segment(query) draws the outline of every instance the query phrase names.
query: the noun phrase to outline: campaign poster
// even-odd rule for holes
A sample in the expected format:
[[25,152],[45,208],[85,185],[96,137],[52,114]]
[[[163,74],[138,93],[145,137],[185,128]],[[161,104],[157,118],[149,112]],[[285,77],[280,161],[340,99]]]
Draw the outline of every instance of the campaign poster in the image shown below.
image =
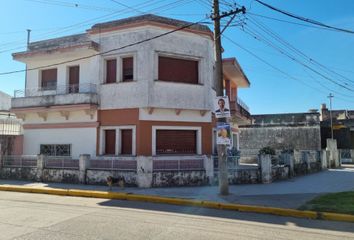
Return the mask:
[[216,97],[214,103],[215,114],[216,118],[230,118],[230,107],[229,100],[227,96],[223,96],[221,97]]
[[232,141],[232,137],[231,128],[229,123],[219,123],[221,122],[217,123],[217,144],[220,145],[231,145]]

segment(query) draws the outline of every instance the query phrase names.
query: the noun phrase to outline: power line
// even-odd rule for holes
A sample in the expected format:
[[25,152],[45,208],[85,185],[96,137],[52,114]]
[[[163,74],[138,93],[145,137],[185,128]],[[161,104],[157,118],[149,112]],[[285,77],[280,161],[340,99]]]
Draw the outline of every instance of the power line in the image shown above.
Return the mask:
[[254,0],[266,7],[290,17],[303,21],[309,23],[323,27],[330,29],[336,30],[342,32],[353,34],[354,34],[354,31],[342,28],[335,27],[322,23],[318,21],[307,18],[300,16],[294,14],[280,9],[274,7],[259,0]]
[[317,26],[315,25],[306,24],[290,21],[281,19],[268,16],[263,15],[250,12],[247,13],[249,14],[258,17],[259,17],[276,21],[281,22],[287,23],[295,25],[303,26],[313,28],[319,29],[323,30],[336,31],[336,30],[326,28]]
[[124,49],[129,47],[144,43],[167,35],[190,27],[194,25],[198,24],[206,19],[207,18],[205,18],[197,22],[191,23],[190,23],[181,27],[166,32],[153,37],[142,40],[117,48],[112,49],[107,51],[83,57],[77,58],[71,60],[59,62],[54,64],[51,64],[43,66],[21,70],[17,70],[8,72],[4,72],[0,73],[0,75],[6,75],[23,72],[41,69],[60,65],[90,58],[97,56],[103,55],[109,53]]
[[272,68],[281,73],[289,78],[302,83],[303,84],[317,91],[322,91],[306,83],[301,80],[290,75],[284,71],[277,67],[271,64],[257,55],[250,51],[234,41],[230,38],[224,34],[222,35],[229,41],[238,47],[254,57],[268,66]]
[[78,8],[89,10],[101,11],[110,12],[114,12],[114,9],[108,8],[99,7],[99,6],[88,5],[76,3],[61,1],[53,0],[49,1],[41,0],[24,0],[26,1],[39,3],[49,5],[61,6],[65,7]]
[[[55,35],[69,31],[73,30],[74,28],[86,26],[91,25],[93,21],[106,19],[114,16],[124,11],[126,12],[122,14],[126,14],[130,12],[138,10],[139,11],[136,7],[140,7],[143,8],[154,5],[165,1],[167,0],[157,0],[159,1],[154,0],[145,2],[141,4],[137,4],[131,7],[131,8],[135,8],[135,10],[131,10],[125,11],[127,8],[121,9],[112,13],[108,14],[98,17],[86,20],[85,21],[70,25],[59,29],[54,31],[52,31],[42,34],[36,37],[48,37],[49,34],[53,34]],[[148,13],[152,13],[155,11],[159,10],[160,13],[182,5],[183,4],[187,4],[193,1],[193,0],[189,1],[185,3],[183,2],[187,0],[180,0],[153,8],[145,12]],[[1,53],[7,52],[15,50],[26,47],[26,45],[21,45],[23,46],[9,49],[2,49],[0,52]],[[13,45],[14,42],[10,42],[6,44],[9,45]],[[22,42],[26,40],[21,41]]]
[[[306,82],[305,82],[298,78],[296,78],[290,75],[286,72],[275,66],[271,64],[265,60],[249,50],[245,48],[224,34],[222,35],[229,41],[238,47],[252,56],[265,64],[275,70],[281,73],[290,79],[294,80],[301,83],[306,86],[315,90],[322,93],[326,94],[328,93],[311,85]],[[354,101],[350,100],[343,99],[344,101],[354,103]]]
[[248,34],[250,35],[257,40],[265,42],[267,45],[275,49],[286,56],[293,61],[299,64],[315,73],[319,75],[323,78],[349,91],[354,92],[354,90],[330,78],[316,70],[304,63],[299,60],[292,55],[288,53],[283,49],[280,47],[275,45],[269,40],[263,36],[263,40],[262,38],[259,34],[258,37],[256,32],[255,34],[254,30],[252,31],[250,27],[246,27],[248,28],[248,32],[244,30],[243,31]]
[[354,83],[354,81],[339,73],[333,70],[314,59],[315,58],[310,57],[300,50],[285,40],[269,28],[255,19],[251,17],[248,19],[259,28],[274,39],[300,56],[307,60],[312,64],[316,65],[323,69],[325,71],[329,73],[340,77],[346,81],[348,81],[352,83]]

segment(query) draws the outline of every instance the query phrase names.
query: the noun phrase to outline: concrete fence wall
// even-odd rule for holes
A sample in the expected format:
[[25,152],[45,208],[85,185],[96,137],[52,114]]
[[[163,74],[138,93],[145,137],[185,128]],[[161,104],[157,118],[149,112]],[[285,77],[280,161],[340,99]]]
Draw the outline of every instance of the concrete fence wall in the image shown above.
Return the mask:
[[[104,157],[93,159],[88,154],[82,154],[79,159],[57,158],[49,158],[42,155],[32,156],[5,157],[1,158],[0,178],[5,179],[18,179],[49,182],[77,183],[88,184],[100,184],[105,185],[108,176],[119,177],[123,177],[127,186],[136,186],[145,188],[152,187],[187,186],[197,186],[218,183],[218,175],[217,158],[209,156],[190,156],[150,157],[139,156],[137,157]],[[229,174],[229,184],[256,183],[270,183],[274,181],[290,178],[299,175],[307,174],[329,168],[335,165],[331,156],[331,151],[327,150],[320,151],[296,151],[293,153],[281,153],[275,161],[274,156],[266,155],[261,155],[257,156],[257,164],[242,164],[239,157],[232,157],[228,158]]]

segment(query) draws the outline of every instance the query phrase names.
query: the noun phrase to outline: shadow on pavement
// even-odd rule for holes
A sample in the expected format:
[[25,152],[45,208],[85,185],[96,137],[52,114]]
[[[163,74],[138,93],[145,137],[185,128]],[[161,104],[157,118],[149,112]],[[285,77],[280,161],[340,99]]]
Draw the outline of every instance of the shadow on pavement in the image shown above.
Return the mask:
[[188,215],[210,217],[233,220],[237,220],[281,225],[285,226],[294,225],[300,227],[324,230],[340,231],[354,233],[354,223],[341,222],[317,220],[313,220],[289,217],[276,216],[272,215],[252,213],[213,209],[194,207],[163,204],[159,204],[144,202],[111,200],[100,202],[99,205],[109,207],[114,207],[152,211],[156,211],[175,214],[184,214]]

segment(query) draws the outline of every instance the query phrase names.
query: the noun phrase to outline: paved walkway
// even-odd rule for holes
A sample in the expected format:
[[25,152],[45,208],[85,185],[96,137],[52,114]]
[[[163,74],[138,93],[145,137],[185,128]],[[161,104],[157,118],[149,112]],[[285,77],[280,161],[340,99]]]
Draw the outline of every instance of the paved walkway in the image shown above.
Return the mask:
[[[254,205],[269,206],[287,208],[297,208],[314,197],[325,193],[347,191],[354,191],[354,168],[350,166],[346,166],[341,169],[333,169],[304,176],[300,176],[286,181],[281,181],[270,184],[256,184],[234,185],[230,186],[230,195],[226,196],[218,196],[218,186],[188,187],[160,188],[140,189],[142,188],[127,188],[123,190],[117,187],[113,187],[113,191],[139,194],[156,195],[170,197],[195,199]],[[4,180],[0,180],[0,185],[16,185],[45,188],[81,189],[101,191],[107,191],[108,187],[104,186],[54,183],[44,183]]]

